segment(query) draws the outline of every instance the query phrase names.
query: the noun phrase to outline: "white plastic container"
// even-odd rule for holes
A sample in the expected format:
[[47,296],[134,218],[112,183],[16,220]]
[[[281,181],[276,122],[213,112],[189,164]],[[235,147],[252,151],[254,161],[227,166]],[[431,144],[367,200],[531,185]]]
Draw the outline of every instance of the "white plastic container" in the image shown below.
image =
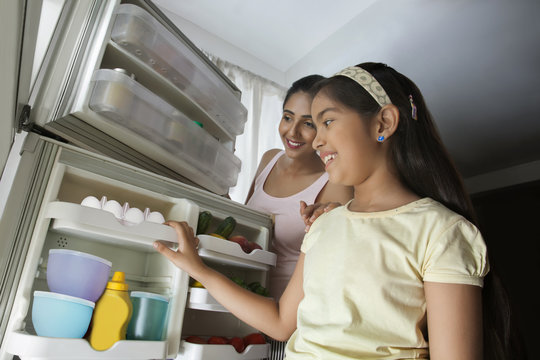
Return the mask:
[[192,309],[205,310],[212,311],[225,312],[229,311],[224,307],[212,297],[206,289],[194,287],[190,287],[189,292],[188,307]]
[[181,112],[124,73],[109,69],[99,69],[93,74],[93,89],[89,102],[90,109],[119,125],[161,146],[198,171],[203,176],[207,176],[224,189],[232,188],[236,183],[241,166],[241,161],[226,147]]
[[245,123],[247,119],[247,111],[238,98],[224,81],[182,41],[167,29],[151,15],[143,9],[131,4],[123,4],[117,7],[116,16],[111,35],[112,40],[130,53],[134,55],[170,81],[209,114],[209,116],[219,123],[233,136],[243,133]]

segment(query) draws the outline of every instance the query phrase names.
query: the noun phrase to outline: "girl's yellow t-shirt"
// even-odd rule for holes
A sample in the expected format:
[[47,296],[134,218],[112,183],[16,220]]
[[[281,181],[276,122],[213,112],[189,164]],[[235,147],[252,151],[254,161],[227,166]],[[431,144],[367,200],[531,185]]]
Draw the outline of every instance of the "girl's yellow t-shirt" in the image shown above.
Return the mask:
[[464,284],[483,286],[483,278],[489,270],[486,245],[478,229],[466,219],[429,198],[424,198],[393,210],[373,213],[361,213],[348,211],[348,204],[323,215],[314,223],[304,239],[301,250],[305,255],[303,279],[304,297],[298,308],[297,327],[287,346],[285,359],[416,359],[429,358],[427,336],[426,304],[423,285],[425,281]]

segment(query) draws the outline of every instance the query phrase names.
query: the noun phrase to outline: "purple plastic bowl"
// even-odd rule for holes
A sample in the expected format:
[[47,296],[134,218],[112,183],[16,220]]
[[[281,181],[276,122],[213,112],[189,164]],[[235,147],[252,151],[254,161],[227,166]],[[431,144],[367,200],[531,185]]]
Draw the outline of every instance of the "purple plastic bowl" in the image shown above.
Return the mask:
[[50,249],[47,267],[47,283],[50,291],[81,298],[94,302],[101,296],[107,284],[112,264],[111,262],[102,258],[82,252],[64,249]]

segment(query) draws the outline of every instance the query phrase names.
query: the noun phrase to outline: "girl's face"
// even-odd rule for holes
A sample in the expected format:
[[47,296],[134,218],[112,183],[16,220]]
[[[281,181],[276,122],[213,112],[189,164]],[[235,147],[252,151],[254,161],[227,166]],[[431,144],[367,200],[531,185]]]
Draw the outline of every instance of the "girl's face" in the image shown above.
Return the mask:
[[331,99],[323,93],[318,93],[312,101],[312,116],[317,128],[317,135],[313,142],[313,148],[319,151],[326,170],[329,174],[330,182],[351,186],[362,184],[373,174],[380,162],[380,145],[376,139],[376,122],[363,120],[358,113],[338,102]]
[[307,154],[311,155],[315,152],[312,147],[312,143],[316,135],[316,130],[311,115],[311,97],[304,92],[297,92],[289,97],[287,101],[284,105],[282,118],[280,122],[278,130],[284,146],[287,156],[293,158],[297,158]]

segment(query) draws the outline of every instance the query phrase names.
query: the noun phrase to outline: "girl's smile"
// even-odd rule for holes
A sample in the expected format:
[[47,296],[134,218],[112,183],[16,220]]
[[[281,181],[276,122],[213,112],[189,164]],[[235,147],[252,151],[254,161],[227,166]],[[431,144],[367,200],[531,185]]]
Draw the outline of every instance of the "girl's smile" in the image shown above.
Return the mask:
[[338,153],[325,152],[321,152],[320,155],[321,159],[325,165],[325,169],[327,169],[330,163],[336,158],[337,154]]

